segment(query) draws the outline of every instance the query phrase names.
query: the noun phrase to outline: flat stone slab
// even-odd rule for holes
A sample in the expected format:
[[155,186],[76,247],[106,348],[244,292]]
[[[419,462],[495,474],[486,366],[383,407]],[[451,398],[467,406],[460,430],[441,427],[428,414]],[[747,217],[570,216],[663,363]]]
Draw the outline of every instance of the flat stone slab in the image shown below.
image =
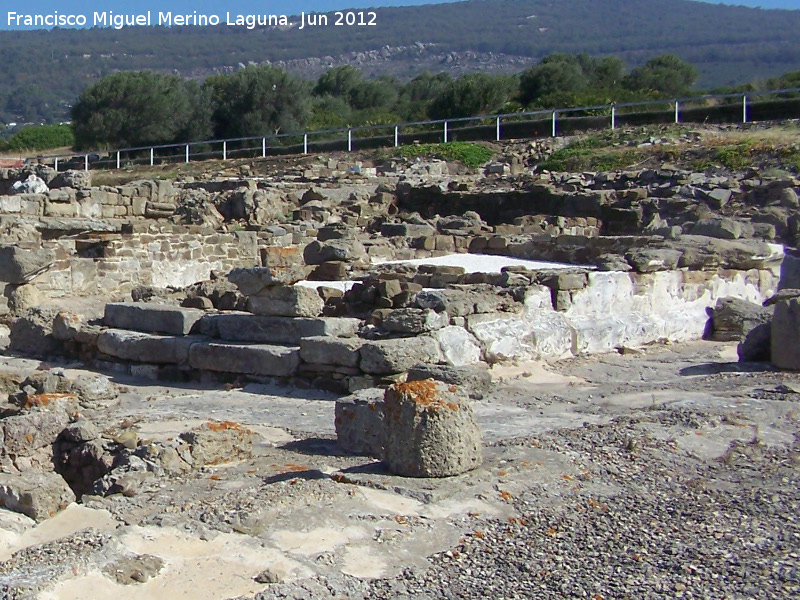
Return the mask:
[[274,345],[214,342],[192,344],[189,353],[189,365],[194,368],[222,372],[240,373],[267,376],[285,377],[294,375],[300,363],[299,348]]
[[373,374],[383,374],[400,373],[409,369],[418,363],[439,363],[441,353],[438,342],[427,336],[417,336],[419,337],[399,338],[365,342],[360,349],[360,369],[366,373]]
[[205,314],[203,310],[145,303],[110,303],[105,306],[104,323],[108,327],[146,332],[164,333],[174,335],[188,335],[197,321],[201,319]]
[[221,339],[235,341],[297,345],[304,338],[321,336],[332,337],[352,337],[356,335],[360,323],[359,319],[327,317],[316,318],[310,317],[296,317],[262,316],[243,313],[239,314],[225,314],[205,315],[203,326],[204,331],[210,325],[210,330]]
[[347,367],[358,367],[360,356],[359,351],[365,340],[354,337],[340,337],[316,336],[303,339],[300,343],[300,356],[307,363],[319,365],[337,365]]
[[207,340],[202,336],[165,336],[118,329],[108,329],[101,334],[98,339],[98,349],[105,354],[125,360],[148,363],[161,364],[187,364],[189,356],[189,349],[192,345]]

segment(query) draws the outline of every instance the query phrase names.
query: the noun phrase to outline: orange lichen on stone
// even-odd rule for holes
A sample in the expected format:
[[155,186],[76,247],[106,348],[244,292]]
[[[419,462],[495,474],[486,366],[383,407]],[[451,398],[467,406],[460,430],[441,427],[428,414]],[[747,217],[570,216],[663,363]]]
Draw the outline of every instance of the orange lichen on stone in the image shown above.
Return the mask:
[[286,467],[290,472],[298,472],[307,471],[308,467],[301,465],[290,463],[286,465]]
[[74,394],[62,393],[45,393],[43,394],[30,394],[26,395],[25,401],[23,404],[23,409],[29,409],[35,407],[47,407],[50,403],[59,399],[74,399],[76,398]]
[[[426,379],[394,384],[394,388],[398,393],[403,395],[419,406],[428,410],[445,409],[456,411],[459,409],[458,404],[451,402],[446,402],[439,397],[437,383],[432,379]],[[449,391],[454,392],[456,388],[452,385]]]
[[250,430],[235,422],[229,421],[209,421],[205,424],[210,431],[215,431],[232,430],[241,432],[246,433],[251,433]]

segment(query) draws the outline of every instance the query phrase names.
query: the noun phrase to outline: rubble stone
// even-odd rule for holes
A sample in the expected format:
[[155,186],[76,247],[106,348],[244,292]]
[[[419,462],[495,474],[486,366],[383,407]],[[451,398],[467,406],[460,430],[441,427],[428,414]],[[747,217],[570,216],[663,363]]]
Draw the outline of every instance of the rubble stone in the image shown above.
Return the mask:
[[77,498],[61,476],[53,472],[31,471],[17,474],[0,473],[0,504],[9,510],[27,515],[38,522],[52,517],[65,508]]

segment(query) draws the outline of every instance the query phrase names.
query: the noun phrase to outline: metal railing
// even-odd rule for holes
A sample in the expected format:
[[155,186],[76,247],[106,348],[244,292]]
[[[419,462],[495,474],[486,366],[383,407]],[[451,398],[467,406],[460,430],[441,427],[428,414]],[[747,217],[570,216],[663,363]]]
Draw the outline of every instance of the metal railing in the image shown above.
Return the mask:
[[[226,159],[244,156],[250,157],[309,153],[313,143],[319,151],[344,150],[353,151],[357,144],[361,149],[400,146],[404,140],[413,141],[449,142],[457,139],[492,140],[531,138],[559,135],[563,130],[582,131],[607,127],[614,129],[626,122],[637,124],[696,122],[692,117],[705,121],[729,123],[792,118],[800,116],[800,98],[779,98],[759,103],[749,102],[749,98],[800,92],[800,87],[775,90],[706,95],[691,97],[528,111],[481,116],[400,123],[388,125],[372,125],[260,136],[146,146],[89,152],[40,156],[30,160],[42,162],[52,161],[54,168],[104,168],[119,169],[130,164],[157,164],[216,158]],[[629,109],[668,106],[657,112],[636,112]],[[733,104],[708,106],[708,101],[737,100]],[[782,104],[788,104],[788,112],[772,105],[772,113],[766,105]]]

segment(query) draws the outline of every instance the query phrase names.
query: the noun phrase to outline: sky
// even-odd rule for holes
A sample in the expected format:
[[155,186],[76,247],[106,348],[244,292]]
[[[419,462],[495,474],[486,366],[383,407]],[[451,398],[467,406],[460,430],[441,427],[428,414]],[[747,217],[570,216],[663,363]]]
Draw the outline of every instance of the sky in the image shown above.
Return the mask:
[[[283,0],[142,0],[132,3],[128,0],[40,0],[34,3],[17,0],[4,0],[5,10],[0,11],[0,29],[30,29],[30,27],[15,27],[13,23],[9,25],[8,13],[43,15],[81,15],[85,15],[91,27],[94,12],[112,12],[116,14],[143,14],[149,10],[155,14],[159,11],[186,14],[191,14],[195,11],[199,14],[215,15],[224,20],[228,11],[234,19],[236,14],[290,14],[339,10],[347,8],[362,8],[386,6],[414,5],[436,3],[444,0],[304,0],[297,2],[287,2]],[[727,0],[723,2],[716,0],[707,0],[713,3],[736,4],[754,7],[771,8],[800,9],[800,0]]]

